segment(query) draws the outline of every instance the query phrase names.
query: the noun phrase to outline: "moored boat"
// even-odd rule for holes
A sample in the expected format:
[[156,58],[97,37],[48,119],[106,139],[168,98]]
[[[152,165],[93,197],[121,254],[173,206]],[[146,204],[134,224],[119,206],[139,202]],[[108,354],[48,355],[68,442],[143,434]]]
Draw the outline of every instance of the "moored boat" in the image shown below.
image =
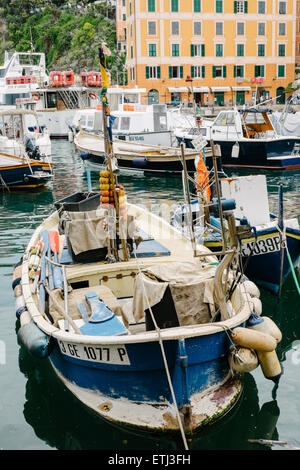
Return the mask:
[[[156,145],[149,145],[132,142],[127,142],[113,138],[114,146],[114,154],[118,161],[118,165],[120,169],[126,169],[138,171],[144,171],[158,173],[162,172],[179,173],[181,174],[183,167],[180,147],[167,147]],[[103,167],[105,162],[105,145],[103,135],[86,132],[81,129],[75,137],[74,142],[76,147],[90,163]],[[195,167],[194,161],[196,156],[199,152],[199,149],[186,149],[185,153],[187,168],[189,172],[195,172]],[[203,146],[206,145],[205,139],[203,139]],[[208,155],[211,151],[207,149],[206,151]]]
[[[232,210],[235,204],[229,200],[223,213],[228,225],[226,234],[232,240],[229,249],[223,245],[224,256],[220,264],[210,250],[183,237],[181,233],[161,218],[138,206],[127,203],[125,189],[117,181],[116,171],[112,165],[112,143],[105,125],[105,143],[106,169],[100,172],[100,204],[94,209],[95,195],[84,197],[82,201],[59,201],[59,210],[48,217],[35,231],[20,263],[15,269],[13,285],[18,307],[16,312],[21,324],[17,337],[32,354],[41,357],[48,357],[57,375],[71,392],[96,413],[111,422],[146,430],[180,432],[187,449],[186,434],[212,423],[225,414],[237,403],[242,391],[242,372],[253,370],[258,364],[258,355],[265,376],[277,383],[282,371],[275,350],[281,338],[276,329],[252,315],[254,299],[258,300],[259,292],[254,284],[236,277],[235,263],[238,242]],[[185,191],[187,189],[188,174],[182,146]],[[99,54],[101,67],[106,66],[102,49]],[[221,209],[221,201],[218,197],[218,204],[212,204],[211,210]],[[106,101],[104,92],[103,104],[105,113]]]
[[0,188],[9,190],[26,189],[34,189],[45,185],[52,178],[52,164],[28,158],[24,158],[14,155],[0,153]]
[[[213,140],[215,144],[221,146],[222,164],[225,167],[233,167],[254,168],[279,170],[296,169],[300,168],[299,146],[300,140],[299,136],[292,136],[278,135],[269,117],[269,110],[258,108],[248,108],[239,110],[226,110],[220,112],[211,126],[207,127],[207,140]],[[184,142],[187,147],[193,147],[193,141],[194,136],[187,133],[176,136],[179,142]]]

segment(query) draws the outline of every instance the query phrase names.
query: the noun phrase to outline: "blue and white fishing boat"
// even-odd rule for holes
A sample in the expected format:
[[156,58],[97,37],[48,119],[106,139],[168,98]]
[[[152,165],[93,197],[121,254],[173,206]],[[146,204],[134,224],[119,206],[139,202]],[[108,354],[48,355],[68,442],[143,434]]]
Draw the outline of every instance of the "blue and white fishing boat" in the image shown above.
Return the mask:
[[[238,246],[232,209],[234,204],[229,202],[224,213],[232,242],[229,250],[225,249],[221,262],[205,247],[187,239],[166,221],[141,207],[127,203],[124,188],[117,183],[117,177],[112,164],[112,143],[105,125],[106,151],[106,170],[100,171],[100,206],[94,209],[94,195],[85,197],[80,201],[60,201],[60,209],[52,214],[36,229],[14,274],[13,286],[17,301],[17,315],[20,319],[19,340],[34,356],[48,357],[57,375],[68,389],[84,404],[105,419],[117,424],[151,431],[180,432],[187,449],[186,434],[212,423],[228,412],[237,403],[242,391],[242,372],[252,370],[259,364],[256,353],[247,348],[248,359],[243,358],[239,345],[270,352],[272,360],[280,335],[262,334],[250,329],[265,321],[252,317],[253,307],[259,300],[259,291],[251,281],[237,279],[232,264],[236,256]],[[268,356],[259,360],[265,376],[277,382],[281,373],[280,364],[267,372],[263,365]],[[187,168],[183,157],[185,184],[187,189]],[[103,99],[103,112],[105,117],[106,103]],[[218,198],[219,211],[222,201]],[[104,59],[100,53],[100,65]]]
[[[269,209],[266,179],[265,175],[252,175],[250,176],[226,178],[221,179],[222,192],[225,197],[233,197],[236,201],[236,207],[234,211],[238,228],[242,231],[244,224],[250,224],[252,232],[250,236],[241,237],[240,254],[240,259],[242,270],[251,281],[275,294],[280,294],[281,288],[289,275],[299,263],[300,257],[300,230],[297,218],[283,219],[282,190],[279,194],[279,202],[278,215],[272,214]],[[220,219],[210,214],[210,227],[205,229],[201,217],[203,210],[199,209],[198,199],[194,199],[191,204],[197,239],[212,251],[219,251],[222,244]],[[176,207],[170,223],[188,236],[189,232],[187,225],[186,205]]]
[[38,188],[43,186],[51,180],[52,176],[52,164],[39,160],[31,159],[27,156],[21,157],[16,155],[12,155],[4,153],[0,153],[0,188],[5,190],[29,190]]

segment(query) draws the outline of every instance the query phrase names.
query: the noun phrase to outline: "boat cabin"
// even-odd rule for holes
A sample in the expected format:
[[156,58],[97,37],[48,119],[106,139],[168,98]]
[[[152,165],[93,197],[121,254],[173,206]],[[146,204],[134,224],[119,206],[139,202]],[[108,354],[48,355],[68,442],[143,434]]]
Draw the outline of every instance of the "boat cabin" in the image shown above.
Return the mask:
[[246,109],[240,110],[234,109],[236,110],[221,111],[216,118],[211,127],[211,134],[214,139],[223,140],[255,139],[270,138],[275,136],[276,132],[270,120],[269,115],[270,111],[266,109],[263,110],[259,109]]

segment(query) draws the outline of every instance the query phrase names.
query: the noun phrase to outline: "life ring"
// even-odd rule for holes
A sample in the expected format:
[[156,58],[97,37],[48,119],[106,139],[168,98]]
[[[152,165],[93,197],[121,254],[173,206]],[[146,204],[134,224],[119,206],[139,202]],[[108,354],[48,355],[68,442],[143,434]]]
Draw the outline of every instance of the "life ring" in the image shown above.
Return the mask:
[[91,94],[90,92],[88,96],[90,97],[88,98],[94,99],[98,99],[97,95],[96,94],[91,92]]
[[73,85],[74,83],[74,72],[72,71],[65,71],[63,74],[63,80],[65,85]]
[[38,93],[32,93],[32,99],[35,101],[39,101],[40,99],[40,97]]

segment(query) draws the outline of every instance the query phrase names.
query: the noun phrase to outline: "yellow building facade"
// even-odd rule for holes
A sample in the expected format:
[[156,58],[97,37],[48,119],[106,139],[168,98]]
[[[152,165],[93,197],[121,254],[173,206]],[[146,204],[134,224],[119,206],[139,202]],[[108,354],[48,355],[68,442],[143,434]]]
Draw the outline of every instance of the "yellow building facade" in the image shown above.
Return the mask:
[[193,93],[196,102],[202,105],[216,105],[247,104],[277,97],[277,102],[284,101],[283,91],[295,77],[296,0],[266,0],[262,1],[254,0],[243,1],[225,0],[126,0],[126,10],[128,85],[146,89],[144,103],[191,101]]

